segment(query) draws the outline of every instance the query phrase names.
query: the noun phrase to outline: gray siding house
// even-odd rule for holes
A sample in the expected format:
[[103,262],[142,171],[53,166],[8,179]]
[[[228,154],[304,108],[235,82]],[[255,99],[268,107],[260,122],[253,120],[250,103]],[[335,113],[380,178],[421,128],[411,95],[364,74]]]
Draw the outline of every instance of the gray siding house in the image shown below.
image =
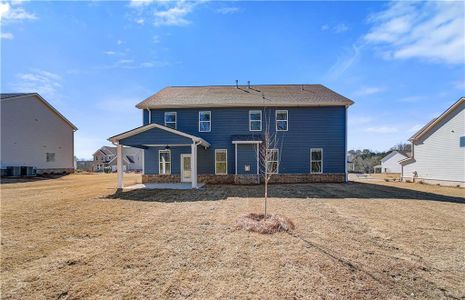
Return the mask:
[[460,186],[465,187],[465,97],[462,97],[437,118],[434,119],[412,136],[409,140],[412,144],[412,156],[400,161],[402,168],[402,179],[410,181],[422,181],[428,183],[447,185]]
[[401,164],[398,162],[409,157],[408,153],[406,153],[402,151],[394,150],[387,155],[381,159],[381,164],[379,165],[374,167],[375,171],[375,173],[387,173],[400,174],[401,172]]
[[[78,129],[50,104],[37,93],[19,93],[5,94],[1,93],[1,168],[4,170],[9,167],[31,167],[36,168],[38,174],[46,173],[50,174],[69,173],[74,171],[74,132]],[[12,175],[27,175],[25,174],[9,174]]]
[[277,173],[272,180],[276,182],[344,182],[346,178],[347,109],[353,102],[349,99],[319,84],[296,85],[217,86],[191,86],[167,87],[137,105],[143,116],[142,126],[114,136],[108,139],[122,149],[122,145],[144,149],[144,167],[143,182],[191,182],[193,187],[197,187],[197,181],[208,183],[238,183],[257,182],[261,171],[258,157],[266,129],[275,134],[279,142],[279,146],[272,150]]

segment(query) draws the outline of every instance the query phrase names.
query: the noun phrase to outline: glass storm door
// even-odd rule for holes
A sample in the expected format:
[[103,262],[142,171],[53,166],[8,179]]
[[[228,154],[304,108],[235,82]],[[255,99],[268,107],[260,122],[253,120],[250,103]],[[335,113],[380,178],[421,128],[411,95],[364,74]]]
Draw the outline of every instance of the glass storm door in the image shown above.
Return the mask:
[[189,154],[182,154],[181,157],[181,181],[184,182],[191,182],[191,155]]

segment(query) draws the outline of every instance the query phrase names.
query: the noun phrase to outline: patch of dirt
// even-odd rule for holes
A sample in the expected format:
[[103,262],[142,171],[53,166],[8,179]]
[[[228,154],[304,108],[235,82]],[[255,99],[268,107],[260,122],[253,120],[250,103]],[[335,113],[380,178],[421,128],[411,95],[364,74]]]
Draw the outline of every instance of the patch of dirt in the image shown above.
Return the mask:
[[[1,283],[3,299],[66,298],[293,298],[414,299],[465,298],[465,238],[465,202],[463,189],[407,184],[395,182],[334,184],[295,184],[270,186],[269,212],[289,217],[297,225],[292,232],[266,235],[235,229],[234,222],[239,215],[263,212],[263,186],[210,186],[194,191],[131,191],[115,192],[116,174],[81,175],[75,174],[55,179],[1,184]],[[140,182],[140,175],[127,174],[125,185]]]

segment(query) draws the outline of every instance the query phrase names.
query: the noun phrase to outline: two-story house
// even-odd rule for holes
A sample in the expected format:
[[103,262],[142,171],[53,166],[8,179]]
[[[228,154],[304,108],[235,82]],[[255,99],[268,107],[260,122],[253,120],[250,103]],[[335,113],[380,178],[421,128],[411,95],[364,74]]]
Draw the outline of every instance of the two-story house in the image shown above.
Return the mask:
[[401,176],[404,181],[414,181],[436,184],[465,187],[465,97],[461,97],[445,111],[440,115],[428,123],[409,139],[412,145],[412,152],[411,156],[400,161],[401,167]]
[[[116,171],[116,157],[117,151],[116,147],[103,146],[99,149],[93,154],[92,169],[95,172],[112,172]],[[135,148],[125,147],[124,146],[123,151],[122,165],[123,171],[141,171],[143,164],[143,150]]]
[[1,147],[0,151],[1,155],[0,164],[2,175],[15,176],[30,176],[36,173],[40,175],[74,173],[74,133],[78,128],[38,93],[0,93],[1,105]]
[[[278,142],[276,148],[272,150],[276,172],[272,180],[276,182],[343,182],[347,180],[346,160],[347,130],[347,109],[354,102],[320,84],[292,85],[270,85],[240,86],[236,84],[228,86],[189,86],[167,87],[136,105],[143,113],[143,125],[129,131],[114,136],[108,139],[118,146],[118,155],[121,151],[123,145],[144,149],[144,167],[143,182],[191,182],[193,187],[197,187],[197,182],[212,183],[236,183],[257,182],[260,172],[259,152],[266,129],[275,135]],[[118,179],[118,186],[122,188],[122,171]],[[122,165],[122,156],[118,156]]]

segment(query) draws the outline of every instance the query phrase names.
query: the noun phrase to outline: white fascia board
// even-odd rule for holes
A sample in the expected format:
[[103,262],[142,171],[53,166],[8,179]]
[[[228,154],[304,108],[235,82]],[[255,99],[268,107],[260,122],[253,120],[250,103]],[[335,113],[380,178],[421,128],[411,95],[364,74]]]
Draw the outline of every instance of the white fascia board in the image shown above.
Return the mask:
[[233,144],[260,144],[263,142],[261,141],[232,141]]

